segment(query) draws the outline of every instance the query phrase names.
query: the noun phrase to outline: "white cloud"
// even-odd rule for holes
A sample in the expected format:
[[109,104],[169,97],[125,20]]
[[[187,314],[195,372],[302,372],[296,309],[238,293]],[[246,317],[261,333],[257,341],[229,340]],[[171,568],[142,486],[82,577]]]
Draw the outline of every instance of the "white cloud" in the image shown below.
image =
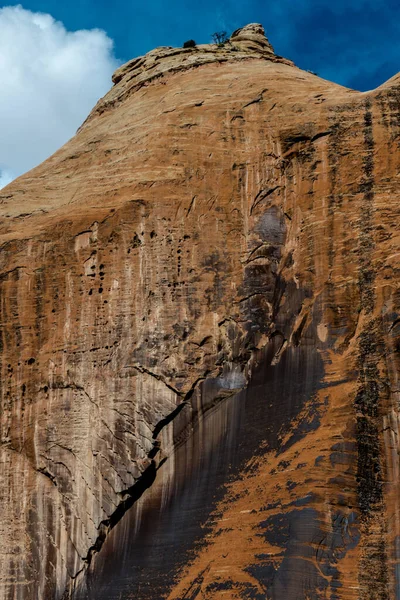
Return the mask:
[[118,64],[113,54],[113,43],[104,31],[96,29],[70,32],[50,15],[28,11],[19,5],[0,8],[0,184],[0,188],[7,184],[10,180],[40,163],[71,137],[97,101],[111,87],[111,74]]
[[14,178],[14,176],[10,173],[6,171],[0,171],[0,189],[1,189],[10,183]]

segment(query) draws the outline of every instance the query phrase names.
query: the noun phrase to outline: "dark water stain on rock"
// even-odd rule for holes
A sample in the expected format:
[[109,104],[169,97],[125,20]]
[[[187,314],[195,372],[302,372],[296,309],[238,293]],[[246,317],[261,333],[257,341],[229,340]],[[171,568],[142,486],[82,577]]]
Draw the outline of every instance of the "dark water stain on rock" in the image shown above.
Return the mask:
[[331,523],[324,522],[314,508],[309,507],[273,515],[260,524],[261,533],[271,545],[282,548],[283,559],[277,569],[268,554],[260,558],[258,563],[251,566],[247,569],[268,591],[268,600],[301,600],[308,599],[317,600],[326,597],[330,588],[330,598],[337,598],[335,592],[341,585],[337,563],[347,552],[358,544],[359,534],[357,523],[357,515],[353,512],[346,514],[338,510],[332,514]]
[[[270,364],[279,346],[279,340],[272,338],[247,389],[229,398],[220,399],[214,407],[211,399],[215,396],[215,379],[203,383],[201,398],[193,396],[192,411],[196,410],[196,403],[209,407],[205,413],[198,407],[197,421],[192,434],[168,459],[159,471],[155,483],[130,510],[107,538],[101,551],[95,558],[86,577],[85,586],[76,591],[75,598],[93,600],[120,600],[132,598],[153,600],[164,597],[172,586],[179,567],[186,563],[201,546],[212,523],[207,522],[216,504],[224,495],[224,485],[235,478],[246,461],[253,456],[279,447],[279,436],[289,431],[296,418],[319,388],[323,373],[321,357],[313,345],[305,342],[296,347],[289,347],[277,365]],[[182,423],[172,424],[170,435],[175,439],[183,430]],[[256,590],[240,590],[241,597],[255,598]],[[180,412],[180,420],[186,413]],[[296,560],[288,557],[286,562]]]

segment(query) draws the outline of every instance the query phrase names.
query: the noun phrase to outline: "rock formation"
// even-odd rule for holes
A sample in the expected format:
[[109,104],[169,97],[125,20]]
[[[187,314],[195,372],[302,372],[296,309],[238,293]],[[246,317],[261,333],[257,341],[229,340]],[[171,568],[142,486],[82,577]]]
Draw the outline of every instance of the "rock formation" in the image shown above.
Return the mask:
[[400,334],[399,249],[400,75],[370,93],[360,93],[323,80],[275,54],[259,24],[236,31],[228,43],[183,49],[161,47],[117,69],[112,90],[98,103],[75,137],[45,162],[1,191],[0,295],[1,335],[0,600],[97,599],[176,600],[180,599],[363,600],[400,598],[399,437],[399,368]]

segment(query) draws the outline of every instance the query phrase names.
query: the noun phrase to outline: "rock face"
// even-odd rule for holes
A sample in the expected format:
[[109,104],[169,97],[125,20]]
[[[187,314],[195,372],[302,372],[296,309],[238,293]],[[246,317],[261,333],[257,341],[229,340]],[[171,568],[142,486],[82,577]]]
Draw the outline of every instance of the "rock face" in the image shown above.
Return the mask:
[[0,310],[1,314],[0,599],[212,599],[216,598],[369,600],[400,598],[399,433],[400,279],[399,250],[400,76],[365,94],[327,82],[275,55],[259,24],[235,32],[229,43],[185,49],[159,48],[117,70],[113,88],[96,106],[75,137],[48,160],[1,191]]

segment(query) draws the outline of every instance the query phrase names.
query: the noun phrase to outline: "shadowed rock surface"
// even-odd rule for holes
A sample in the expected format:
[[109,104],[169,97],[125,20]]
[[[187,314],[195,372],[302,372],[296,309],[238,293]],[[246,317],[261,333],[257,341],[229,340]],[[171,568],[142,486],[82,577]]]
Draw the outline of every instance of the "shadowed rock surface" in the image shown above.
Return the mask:
[[113,75],[114,86],[93,110],[74,138],[44,163],[0,191],[1,438],[0,453],[0,599],[149,600],[251,599],[256,600],[379,600],[400,598],[399,439],[399,368],[400,334],[399,250],[400,76],[396,76],[376,90],[363,94],[323,80],[275,54],[259,24],[236,30],[227,44],[181,49],[162,47],[124,65]]

